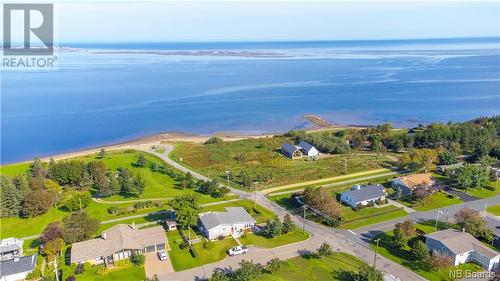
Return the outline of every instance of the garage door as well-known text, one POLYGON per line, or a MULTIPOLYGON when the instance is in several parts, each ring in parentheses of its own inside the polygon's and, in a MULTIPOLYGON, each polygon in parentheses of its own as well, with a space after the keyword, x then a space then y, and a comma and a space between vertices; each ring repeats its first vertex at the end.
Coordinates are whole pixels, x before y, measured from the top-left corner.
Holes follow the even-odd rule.
POLYGON ((165 244, 161 243, 163 244, 157 244, 156 247, 157 251, 164 250, 165 248, 165 244))
POLYGON ((146 251, 147 253, 152 252, 156 251, 155 250, 155 245, 150 245, 152 246, 146 246, 146 251))

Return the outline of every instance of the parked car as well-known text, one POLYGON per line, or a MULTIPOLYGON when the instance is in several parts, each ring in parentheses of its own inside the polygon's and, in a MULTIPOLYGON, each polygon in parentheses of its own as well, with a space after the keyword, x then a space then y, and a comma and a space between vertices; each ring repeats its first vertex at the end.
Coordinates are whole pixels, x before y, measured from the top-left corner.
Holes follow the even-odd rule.
POLYGON ((236 246, 228 250, 228 254, 231 256, 243 254, 246 254, 248 252, 248 248, 245 246, 236 246))
POLYGON ((154 145, 150 148, 154 149, 158 149, 160 147, 158 145, 154 145))
POLYGON ((167 255, 164 251, 161 251, 157 253, 159 260, 163 261, 166 260, 167 260, 168 256, 167 255))

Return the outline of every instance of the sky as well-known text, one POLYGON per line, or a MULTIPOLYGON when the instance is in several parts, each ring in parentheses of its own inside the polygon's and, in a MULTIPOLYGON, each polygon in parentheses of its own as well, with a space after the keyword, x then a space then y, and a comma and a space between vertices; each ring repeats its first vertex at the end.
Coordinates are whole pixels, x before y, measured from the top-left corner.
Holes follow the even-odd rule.
POLYGON ((500 1, 481 2, 477 1, 459 2, 413 1, 369 2, 352 1, 348 2, 332 1, 313 2, 309 1, 284 1, 274 2, 254 1, 192 2, 188 1, 176 2, 171 1, 121 2, 117 1, 107 2, 64 2, 56 3, 55 16, 56 39, 60 42, 166 42, 189 41, 270 41, 293 40, 357 40, 426 38, 480 37, 500 36, 500 1))

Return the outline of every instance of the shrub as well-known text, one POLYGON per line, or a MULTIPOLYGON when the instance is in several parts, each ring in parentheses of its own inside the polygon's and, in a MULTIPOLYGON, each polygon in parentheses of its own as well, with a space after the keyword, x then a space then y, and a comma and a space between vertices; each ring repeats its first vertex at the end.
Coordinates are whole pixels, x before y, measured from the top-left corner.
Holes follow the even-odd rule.
POLYGON ((85 272, 85 265, 83 262, 82 264, 78 264, 75 269, 74 273, 77 275, 81 274, 85 272))
POLYGON ((203 243, 203 247, 206 249, 210 249, 214 247, 215 245, 215 243, 211 241, 206 241, 203 243))
POLYGON ((144 264, 145 260, 145 256, 141 254, 134 254, 130 257, 130 261, 135 265, 138 266, 142 266, 144 264))
POLYGON ((223 143, 223 141, 220 137, 215 136, 211 137, 203 143, 206 144, 218 144, 223 143))
POLYGON ((131 260, 129 259, 122 259, 124 260, 119 260, 114 262, 114 265, 118 267, 123 266, 129 266, 131 264, 131 260))
POLYGON ((109 214, 116 215, 119 213, 120 209, 121 208, 114 206, 112 206, 107 209, 107 210, 109 214))
POLYGON ((191 245, 189 248, 191 255, 195 258, 199 257, 198 256, 198 254, 196 250, 191 245))
POLYGON ((184 249, 188 248, 189 246, 188 242, 183 241, 183 242, 179 244, 179 248, 183 250, 184 249))
POLYGON ((146 201, 140 201, 135 203, 134 206, 135 209, 144 209, 153 207, 154 205, 153 201, 149 201, 150 200, 146 201))
POLYGON ((336 227, 340 226, 341 222, 341 220, 337 219, 328 218, 324 218, 323 217, 322 222, 328 226, 332 227, 336 227))
POLYGON ((97 266, 96 270, 96 274, 98 275, 102 275, 106 273, 107 269, 105 266, 106 265, 101 265, 97 266))
POLYGON ((268 271, 272 273, 278 271, 284 263, 283 261, 282 261, 278 258, 274 258, 267 262, 267 263, 266 267, 268 271))
POLYGON ((76 277, 72 275, 67 278, 66 277, 66 281, 76 281, 76 277))

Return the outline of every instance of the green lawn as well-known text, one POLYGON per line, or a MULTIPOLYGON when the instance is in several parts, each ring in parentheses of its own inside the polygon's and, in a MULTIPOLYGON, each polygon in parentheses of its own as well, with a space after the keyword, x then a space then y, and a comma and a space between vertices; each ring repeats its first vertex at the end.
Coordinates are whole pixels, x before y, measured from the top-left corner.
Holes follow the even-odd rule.
POLYGON ((120 268, 110 269, 104 274, 100 276, 95 273, 95 267, 88 270, 83 274, 75 276, 78 281, 92 281, 97 279, 100 281, 107 281, 124 280, 137 281, 141 281, 145 279, 145 272, 143 267, 138 267, 131 265, 133 266, 128 266, 124 268, 120 268))
POLYGON ((472 189, 468 189, 467 191, 470 195, 481 198, 486 198, 495 196, 500 193, 500 180, 498 181, 492 181, 488 183, 488 185, 480 189, 478 188, 472 189))
MULTIPOLYGON (((479 271, 483 270, 480 266, 468 263, 457 266, 450 266, 449 268, 443 269, 437 271, 429 270, 423 267, 420 262, 413 260, 410 253, 410 248, 409 246, 399 249, 393 246, 392 243, 393 231, 388 231, 376 237, 381 239, 379 244, 378 253, 383 256, 394 261, 399 264, 411 270, 429 280, 434 281, 453 280, 450 276, 450 272, 456 270, 464 270, 479 271)), ((423 224, 417 224, 417 228, 426 233, 430 233, 434 232, 434 221, 430 221, 423 224)), ((440 230, 450 227, 444 223, 438 223, 438 230, 440 230)), ((377 250, 374 241, 371 246, 373 250, 377 250)))
POLYGON ((162 154, 166 151, 164 150, 166 149, 163 148, 155 150, 156 153, 162 154))
POLYGON ((351 207, 345 206, 342 207, 342 211, 344 218, 344 220, 340 228, 349 229, 354 229, 377 223, 397 218, 406 216, 407 212, 399 208, 392 205, 389 205, 378 208, 372 207, 368 207, 358 211, 353 210, 351 207))
POLYGON ((225 211, 225 207, 242 207, 255 219, 257 223, 261 223, 266 221, 266 220, 275 216, 273 212, 257 204, 254 210, 254 201, 246 199, 245 200, 241 200, 233 202, 228 202, 216 205, 211 206, 203 207, 201 211, 203 212, 212 211, 225 211))
POLYGON ((365 263, 354 256, 341 252, 335 252, 331 257, 317 258, 307 256, 305 257, 298 257, 287 260, 284 266, 283 266, 277 271, 271 274, 267 273, 257 279, 260 281, 332 281, 341 280, 343 281, 352 280, 352 274, 358 272, 358 268, 365 263))
MULTIPOLYGON (((171 231, 167 233, 169 244, 171 249, 168 253, 175 271, 180 271, 219 261, 223 259, 227 256, 227 250, 237 245, 236 241, 232 237, 221 240, 214 241, 209 247, 205 248, 204 246, 204 242, 200 242, 193 245, 198 255, 197 259, 193 257, 188 249, 180 249, 179 245, 182 243, 182 239, 178 231, 171 231)), ((202 241, 206 241, 203 237, 202 241)))
POLYGON ((460 203, 463 203, 463 201, 456 197, 451 198, 446 194, 442 192, 437 192, 431 195, 430 195, 425 199, 423 203, 417 201, 413 201, 397 200, 404 205, 419 211, 425 211, 433 209, 440 208, 460 203))
POLYGON ((500 205, 494 205, 489 207, 488 206, 487 211, 490 213, 497 216, 500 216, 500 205))
MULTIPOLYGON (((187 166, 211 178, 215 178, 223 181, 227 179, 225 171, 230 170, 233 176, 232 183, 240 185, 242 181, 242 174, 246 173, 250 178, 261 178, 257 188, 264 188, 305 181, 337 176, 344 174, 344 156, 340 155, 326 158, 322 158, 317 161, 309 161, 305 159, 293 160, 286 158, 279 153, 279 148, 281 144, 289 139, 282 137, 275 137, 271 138, 264 138, 248 139, 217 144, 178 143, 170 156, 177 162, 182 158, 182 164, 187 166)), ((387 167, 388 158, 378 155, 353 155, 349 155, 347 174, 357 172, 387 167)))
POLYGON ((24 173, 28 170, 29 166, 29 162, 21 162, 23 163, 18 163, 0 166, 0 174, 7 175, 13 177, 20 174, 24 173))
POLYGON ((303 231, 297 227, 294 231, 274 238, 267 238, 261 235, 249 233, 239 238, 240 242, 245 245, 254 245, 259 247, 268 248, 272 248, 298 242, 303 241, 309 238, 309 234, 303 231))

